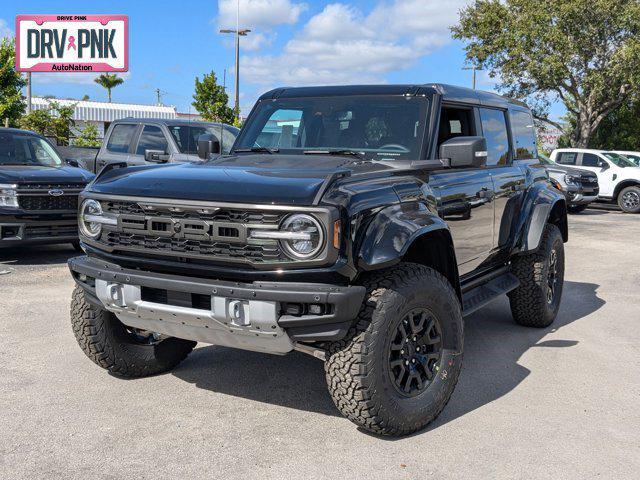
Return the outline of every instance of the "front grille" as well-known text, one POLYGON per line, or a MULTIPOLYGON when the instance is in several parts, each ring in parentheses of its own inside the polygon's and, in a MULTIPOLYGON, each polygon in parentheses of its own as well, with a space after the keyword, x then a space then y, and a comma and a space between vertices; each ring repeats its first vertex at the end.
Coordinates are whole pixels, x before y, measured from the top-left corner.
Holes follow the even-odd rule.
POLYGON ((269 245, 235 244, 224 242, 209 242, 198 240, 169 238, 143 234, 136 234, 120 232, 107 232, 106 237, 106 243, 110 248, 117 249, 121 247, 138 249, 150 253, 165 253, 182 254, 186 257, 193 256, 207 256, 213 259, 232 260, 245 259, 256 263, 281 261, 282 254, 277 243, 269 245))
POLYGON ((76 211, 78 207, 78 195, 67 195, 55 197, 50 195, 29 195, 27 196, 18 196, 19 207, 24 210, 35 211, 76 211))
POLYGON ((283 216, 282 212, 268 212, 250 211, 238 209, 220 208, 221 209, 210 208, 192 209, 181 211, 170 211, 166 208, 144 209, 137 203, 132 202, 110 201, 104 201, 101 206, 105 212, 117 214, 154 216, 195 219, 209 221, 237 223, 252 224, 269 224, 278 225, 283 216))
POLYGON ((23 183, 18 186, 20 191, 35 190, 51 190, 55 189, 66 190, 76 190, 80 191, 85 188, 86 185, 83 183, 32 183, 34 184, 27 183, 23 183))

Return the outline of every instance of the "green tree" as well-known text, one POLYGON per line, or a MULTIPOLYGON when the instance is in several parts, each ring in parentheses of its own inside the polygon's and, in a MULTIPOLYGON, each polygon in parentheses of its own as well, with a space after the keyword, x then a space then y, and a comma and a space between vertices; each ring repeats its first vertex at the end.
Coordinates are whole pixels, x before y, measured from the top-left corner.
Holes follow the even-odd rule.
POLYGON ((635 151, 640 151, 640 95, 634 95, 625 102, 617 109, 609 113, 603 120, 596 131, 589 145, 590 148, 605 149, 611 149, 635 151))
POLYGON ((112 99, 111 90, 124 82, 124 79, 120 78, 115 74, 104 73, 97 77, 94 81, 101 86, 107 90, 108 94, 108 102, 111 103, 112 99))
POLYGON ((452 29, 455 38, 466 41, 466 57, 470 63, 488 70, 491 77, 500 79, 499 89, 507 95, 528 100, 539 118, 546 117, 550 101, 560 99, 575 120, 569 136, 571 144, 576 147, 585 147, 605 117, 620 106, 640 84, 640 3, 636 0, 521 0, 478 0, 461 11, 459 24, 452 29))
POLYGON ((80 147, 101 147, 101 142, 99 138, 97 127, 93 124, 88 123, 79 133, 79 135, 75 138, 74 145, 80 147))
POLYGON ((14 66, 15 58, 15 42, 13 39, 3 38, 0 44, 0 118, 3 126, 6 120, 10 126, 17 126, 20 117, 24 114, 25 108, 25 104, 20 90, 26 85, 25 79, 16 71, 14 66))
POLYGON ((28 130, 32 130, 44 136, 53 137, 59 145, 68 145, 71 132, 71 128, 75 126, 75 122, 72 117, 76 105, 63 106, 54 101, 48 101, 48 109, 43 109, 35 110, 21 118, 19 123, 21 127, 28 130))
POLYGON ((215 73, 213 71, 208 74, 204 74, 202 82, 197 76, 195 80, 195 92, 193 96, 194 101, 192 103, 193 106, 205 120, 221 122, 229 124, 235 124, 237 117, 235 110, 228 106, 228 97, 223 86, 218 85, 215 73))

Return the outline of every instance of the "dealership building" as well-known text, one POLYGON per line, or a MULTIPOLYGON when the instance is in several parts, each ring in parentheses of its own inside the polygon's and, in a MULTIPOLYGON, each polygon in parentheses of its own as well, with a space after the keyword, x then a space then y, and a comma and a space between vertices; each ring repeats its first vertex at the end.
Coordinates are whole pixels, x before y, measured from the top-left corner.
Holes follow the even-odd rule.
POLYGON ((84 129, 87 124, 94 124, 97 128, 99 137, 102 139, 111 122, 127 117, 173 119, 188 119, 197 120, 201 118, 196 115, 179 113, 174 106, 115 103, 36 97, 32 97, 32 110, 46 110, 50 108, 49 102, 53 101, 63 106, 76 105, 72 118, 75 122, 74 135, 84 129))

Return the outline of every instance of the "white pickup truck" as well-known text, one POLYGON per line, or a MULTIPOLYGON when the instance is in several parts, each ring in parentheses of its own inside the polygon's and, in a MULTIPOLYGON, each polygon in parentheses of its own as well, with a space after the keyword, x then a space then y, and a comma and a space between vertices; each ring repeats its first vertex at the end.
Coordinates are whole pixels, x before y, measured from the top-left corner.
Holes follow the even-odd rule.
POLYGON ((575 166, 592 171, 598 176, 599 190, 598 199, 617 203, 624 212, 631 213, 640 213, 640 167, 621 154, 609 151, 572 148, 554 150, 551 155, 551 160, 561 165, 575 166))

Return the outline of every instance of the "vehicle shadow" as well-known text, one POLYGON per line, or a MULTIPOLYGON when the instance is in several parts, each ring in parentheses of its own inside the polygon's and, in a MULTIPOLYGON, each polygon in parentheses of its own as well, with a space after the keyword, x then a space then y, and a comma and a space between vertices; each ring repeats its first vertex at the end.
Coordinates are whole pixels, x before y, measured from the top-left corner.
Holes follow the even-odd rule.
POLYGON ((70 258, 80 255, 71 244, 61 244, 59 245, 33 245, 17 247, 4 248, 0 249, 0 267, 7 267, 25 265, 40 265, 63 264, 70 258))
MULTIPOLYGON (((496 301, 466 319, 464 366, 455 392, 447 407, 429 429, 437 428, 503 396, 513 390, 529 375, 530 371, 517 362, 529 348, 570 348, 579 342, 568 338, 557 338, 541 341, 543 337, 596 311, 606 303, 597 296, 597 284, 565 281, 562 305, 557 319, 551 327, 540 329, 521 327, 513 321, 506 297, 496 301)), ((308 355, 296 352, 284 357, 211 346, 198 349, 173 372, 175 376, 206 390, 291 408, 329 415, 339 415, 327 391, 322 362, 308 355)))

